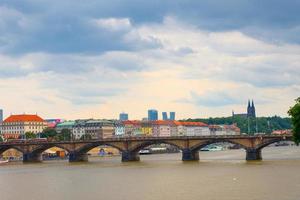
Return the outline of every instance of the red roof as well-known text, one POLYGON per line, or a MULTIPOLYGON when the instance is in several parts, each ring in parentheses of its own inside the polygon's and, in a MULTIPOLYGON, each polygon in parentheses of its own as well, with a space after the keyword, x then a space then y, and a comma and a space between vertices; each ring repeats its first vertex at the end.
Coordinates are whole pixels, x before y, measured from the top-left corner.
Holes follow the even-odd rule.
POLYGON ((4 123, 13 122, 44 122, 44 120, 42 118, 37 115, 30 115, 24 114, 22 115, 12 115, 5 119, 4 122, 4 123))
POLYGON ((173 121, 163 120, 155 120, 157 121, 152 121, 152 124, 155 125, 170 125, 170 126, 174 124, 174 122, 173 121))
POLYGON ((179 125, 186 126, 199 126, 203 127, 203 126, 207 127, 208 125, 202 122, 184 122, 174 121, 174 122, 178 127, 179 125))
POLYGON ((137 126, 141 125, 141 121, 137 120, 127 120, 122 122, 124 123, 122 124, 126 125, 130 125, 137 126))

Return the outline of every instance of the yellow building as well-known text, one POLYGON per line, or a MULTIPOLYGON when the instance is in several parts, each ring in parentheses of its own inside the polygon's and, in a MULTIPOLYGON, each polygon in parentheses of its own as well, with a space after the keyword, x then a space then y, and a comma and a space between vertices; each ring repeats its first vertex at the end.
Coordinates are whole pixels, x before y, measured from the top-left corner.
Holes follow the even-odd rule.
POLYGON ((153 131, 152 132, 152 127, 142 127, 141 130, 142 130, 142 134, 147 136, 151 136, 153 131))

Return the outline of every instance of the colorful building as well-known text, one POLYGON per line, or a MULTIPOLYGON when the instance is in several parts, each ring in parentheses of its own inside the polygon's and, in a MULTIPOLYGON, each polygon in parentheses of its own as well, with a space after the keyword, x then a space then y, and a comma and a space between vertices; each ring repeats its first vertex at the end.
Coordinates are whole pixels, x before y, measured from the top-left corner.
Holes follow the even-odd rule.
POLYGON ((153 131, 153 136, 165 137, 174 136, 172 135, 177 135, 177 131, 176 124, 173 122, 175 121, 163 120, 152 121, 153 131))
POLYGON ((75 125, 75 121, 63 121, 65 122, 58 123, 56 124, 55 129, 58 133, 62 133, 60 132, 64 129, 67 129, 71 131, 72 133, 73 129, 74 125, 75 125))
POLYGON ((141 122, 141 130, 143 135, 148 136, 152 136, 153 132, 153 130, 152 123, 150 121, 144 120, 142 121, 141 122))
POLYGON ((64 121, 61 119, 45 119, 45 121, 46 121, 49 128, 55 128, 57 124, 61 123, 64 121))
POLYGON ((125 127, 125 135, 128 136, 139 136, 143 135, 141 123, 141 121, 137 120, 126 120, 128 121, 123 121, 123 123, 125 127))
POLYGON ((124 124, 120 121, 115 121, 114 124, 114 135, 117 136, 124 136, 125 134, 125 128, 124 124))

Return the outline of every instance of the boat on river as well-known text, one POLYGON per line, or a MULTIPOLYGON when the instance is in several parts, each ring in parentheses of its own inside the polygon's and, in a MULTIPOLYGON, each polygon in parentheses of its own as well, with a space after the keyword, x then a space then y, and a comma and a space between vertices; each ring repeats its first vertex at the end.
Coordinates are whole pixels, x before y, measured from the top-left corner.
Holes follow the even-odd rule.
POLYGON ((148 149, 143 149, 139 151, 139 154, 143 155, 147 154, 151 154, 151 151, 148 149))
POLYGON ((10 162, 7 160, 0 160, 0 165, 3 164, 10 162))
POLYGON ((223 149, 223 147, 214 145, 210 146, 208 146, 201 149, 200 151, 222 151, 223 149))

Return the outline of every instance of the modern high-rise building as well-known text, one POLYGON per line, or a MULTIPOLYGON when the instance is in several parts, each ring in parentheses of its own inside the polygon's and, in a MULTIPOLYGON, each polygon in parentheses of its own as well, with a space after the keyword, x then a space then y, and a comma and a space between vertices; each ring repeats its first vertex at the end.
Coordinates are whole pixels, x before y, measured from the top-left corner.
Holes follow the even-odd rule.
POLYGON ((168 120, 167 112, 162 112, 162 119, 164 120, 168 120))
POLYGON ((3 111, 4 110, 0 109, 0 123, 3 122, 3 111))
POLYGON ((170 112, 170 120, 173 120, 174 122, 175 118, 175 112, 170 112))
POLYGON ((128 119, 128 114, 126 113, 120 113, 119 116, 119 120, 124 121, 128 120, 129 118, 128 119))
POLYGON ((158 111, 154 109, 149 109, 148 112, 148 120, 153 121, 158 120, 158 111))

